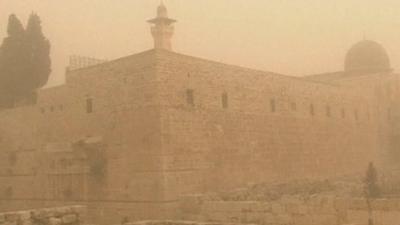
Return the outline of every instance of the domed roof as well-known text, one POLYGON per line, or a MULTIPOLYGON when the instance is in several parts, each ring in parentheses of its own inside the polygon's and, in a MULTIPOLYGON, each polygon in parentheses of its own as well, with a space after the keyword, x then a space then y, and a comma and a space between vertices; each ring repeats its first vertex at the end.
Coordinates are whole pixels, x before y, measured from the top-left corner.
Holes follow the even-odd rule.
POLYGON ((351 47, 346 56, 345 63, 345 71, 348 72, 376 73, 379 72, 387 72, 391 70, 390 60, 388 55, 385 49, 378 43, 373 41, 368 40, 364 40, 357 43, 351 47))

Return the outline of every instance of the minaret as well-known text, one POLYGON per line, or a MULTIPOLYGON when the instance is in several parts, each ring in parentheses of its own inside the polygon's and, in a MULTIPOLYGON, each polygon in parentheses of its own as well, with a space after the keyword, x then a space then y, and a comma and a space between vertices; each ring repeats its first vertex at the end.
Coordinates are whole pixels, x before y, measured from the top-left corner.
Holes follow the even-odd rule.
POLYGON ((157 17, 147 21, 152 24, 154 25, 151 27, 151 32, 154 39, 154 48, 157 49, 163 49, 167 50, 172 51, 171 39, 173 35, 174 31, 173 23, 177 21, 168 17, 168 13, 167 9, 163 3, 162 1, 159 7, 158 5, 157 12, 157 17))

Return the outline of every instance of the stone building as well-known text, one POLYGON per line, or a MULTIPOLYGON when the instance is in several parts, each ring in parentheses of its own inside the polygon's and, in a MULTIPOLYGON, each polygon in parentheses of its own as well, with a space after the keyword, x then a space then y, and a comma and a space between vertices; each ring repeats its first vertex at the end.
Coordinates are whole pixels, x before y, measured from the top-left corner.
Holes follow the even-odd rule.
POLYGON ((160 219, 177 217, 178 198, 184 194, 224 190, 261 182, 274 182, 304 178, 327 178, 358 174, 364 170, 370 160, 388 167, 390 160, 396 160, 399 137, 397 124, 399 107, 399 76, 391 71, 389 58, 384 48, 375 42, 364 40, 353 46, 346 55, 344 71, 300 77, 294 77, 219 63, 173 52, 171 42, 174 20, 169 18, 165 5, 160 5, 156 19, 151 20, 155 49, 84 68, 67 71, 65 85, 39 90, 37 104, 0 111, 0 210, 7 210, 55 206, 68 203, 88 205, 88 218, 104 215, 102 222, 116 223, 128 215, 136 219, 160 219))

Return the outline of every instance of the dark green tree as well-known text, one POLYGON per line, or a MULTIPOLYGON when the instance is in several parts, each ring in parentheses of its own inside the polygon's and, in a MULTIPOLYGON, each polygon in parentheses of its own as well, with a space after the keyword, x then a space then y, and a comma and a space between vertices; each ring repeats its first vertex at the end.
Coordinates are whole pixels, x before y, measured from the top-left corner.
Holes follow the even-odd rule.
POLYGON ((40 17, 36 14, 32 13, 29 18, 26 29, 26 39, 29 50, 30 62, 29 60, 30 83, 33 90, 43 87, 48 81, 51 70, 50 47, 50 43, 47 39, 43 34, 42 30, 40 17))
POLYGON ((47 82, 51 71, 50 48, 50 43, 44 36, 42 30, 40 18, 37 14, 32 13, 29 19, 25 30, 22 24, 14 14, 10 15, 8 26, 8 36, 4 39, 0 49, 0 108, 9 107, 13 107, 16 103, 29 101, 30 102, 35 98, 37 89, 43 87, 47 82))
POLYGON ((25 32, 22 24, 16 16, 13 14, 9 16, 7 32, 8 36, 4 39, 0 49, 0 104, 4 107, 8 107, 12 106, 15 102, 17 98, 24 94, 24 88, 21 84, 21 80, 26 76, 27 68, 27 57, 28 55, 25 43, 25 32))
POLYGON ((378 176, 377 171, 373 163, 371 161, 368 166, 368 167, 365 178, 364 179, 364 188, 366 197, 372 199, 380 197, 381 194, 380 189, 378 183, 378 176))
POLYGON ((372 215, 372 208, 371 203, 373 199, 379 198, 381 194, 380 189, 378 183, 378 174, 373 162, 370 162, 367 169, 366 175, 364 179, 364 193, 367 203, 368 211, 369 215, 368 222, 369 225, 373 225, 374 223, 372 215))

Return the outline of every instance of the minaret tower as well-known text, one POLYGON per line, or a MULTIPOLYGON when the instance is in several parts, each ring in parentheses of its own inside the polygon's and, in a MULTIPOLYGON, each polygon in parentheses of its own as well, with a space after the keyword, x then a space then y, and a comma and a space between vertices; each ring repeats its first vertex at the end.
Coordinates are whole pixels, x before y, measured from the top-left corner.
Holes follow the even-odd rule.
POLYGON ((157 17, 148 21, 148 22, 154 25, 151 27, 151 32, 154 39, 154 48, 157 49, 162 49, 172 51, 171 39, 173 35, 174 31, 173 23, 177 21, 168 17, 168 13, 167 9, 163 3, 162 1, 159 7, 158 5, 157 12, 157 17))

